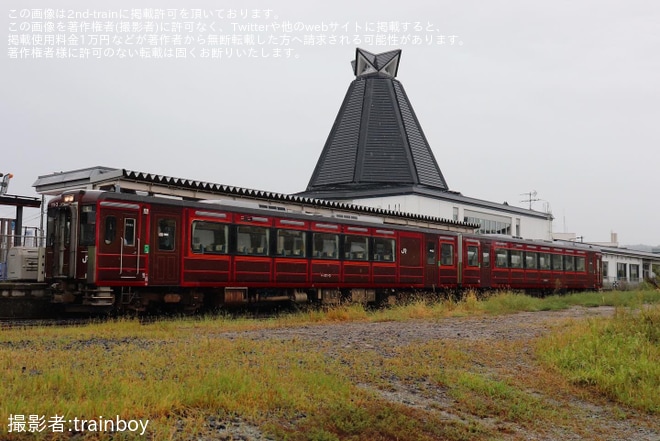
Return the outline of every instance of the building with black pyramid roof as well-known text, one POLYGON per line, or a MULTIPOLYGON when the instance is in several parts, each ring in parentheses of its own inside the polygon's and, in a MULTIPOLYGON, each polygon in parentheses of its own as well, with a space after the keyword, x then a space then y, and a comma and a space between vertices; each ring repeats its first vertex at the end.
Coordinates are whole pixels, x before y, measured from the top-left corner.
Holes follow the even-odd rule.
POLYGON ((349 87, 306 190, 298 195, 321 199, 336 200, 385 209, 410 212, 480 224, 482 233, 504 234, 536 239, 552 239, 552 215, 548 212, 541 212, 467 197, 458 192, 450 190, 401 82, 396 79, 402 51, 396 50, 375 54, 358 48, 351 64, 355 77, 349 87))

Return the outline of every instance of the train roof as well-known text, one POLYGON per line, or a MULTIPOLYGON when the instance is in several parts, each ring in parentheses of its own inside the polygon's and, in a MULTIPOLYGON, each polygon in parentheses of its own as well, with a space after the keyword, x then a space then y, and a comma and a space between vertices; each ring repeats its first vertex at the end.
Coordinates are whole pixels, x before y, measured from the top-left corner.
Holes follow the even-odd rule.
MULTIPOLYGON (((196 198, 183 196, 194 190, 183 189, 177 196, 171 192, 163 194, 159 193, 150 194, 144 190, 122 188, 121 191, 97 190, 71 190, 62 194, 68 194, 82 192, 86 194, 85 199, 104 199, 111 198, 183 206, 188 205, 202 207, 214 204, 227 209, 238 208, 256 210, 268 210, 274 215, 287 213, 330 218, 337 220, 376 223, 459 232, 473 232, 479 225, 425 215, 395 211, 338 202, 247 189, 238 187, 222 186, 194 181, 177 182, 177 185, 193 187, 207 185, 214 185, 215 198, 203 199, 202 195, 212 196, 206 192, 199 192, 196 198)), ((162 180, 167 177, 152 176, 140 176, 141 179, 149 179, 162 180)), ((174 178, 170 178, 164 182, 172 183, 174 178)))

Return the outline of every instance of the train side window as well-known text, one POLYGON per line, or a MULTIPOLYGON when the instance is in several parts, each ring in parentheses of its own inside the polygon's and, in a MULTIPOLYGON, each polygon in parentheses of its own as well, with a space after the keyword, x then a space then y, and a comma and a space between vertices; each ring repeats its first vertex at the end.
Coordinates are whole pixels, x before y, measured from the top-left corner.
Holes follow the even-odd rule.
POLYGON ((579 272, 585 272, 586 267, 585 266, 585 258, 583 257, 576 257, 575 260, 575 270, 579 272))
POLYGON ((539 255, 538 268, 542 270, 550 270, 551 268, 551 261, 550 254, 548 253, 539 253, 539 255))
POLYGON ((219 222, 199 221, 193 221, 192 225, 191 246, 193 253, 227 254, 228 250, 228 225, 219 222))
POLYGON ((476 246, 468 246, 467 249, 467 266, 476 267, 480 266, 479 265, 478 247, 476 246))
POLYGON ((369 253, 368 244, 368 238, 365 236, 360 236, 346 235, 344 241, 344 255, 345 259, 350 260, 368 260, 369 253))
POLYGON ((124 246, 135 246, 135 219, 129 218, 125 218, 124 223, 124 246))
POLYGON ((511 268, 523 268, 522 251, 516 250, 511 250, 510 253, 510 259, 511 265, 510 263, 511 268))
POLYGON ((249 226, 241 225, 237 227, 237 251, 239 254, 256 255, 268 255, 269 233, 269 229, 265 227, 249 226))
POLYGON ((508 266, 508 250, 504 249, 497 249, 495 250, 496 256, 496 267, 501 268, 507 268, 508 266))
POLYGON ((535 252, 525 252, 525 268, 530 269, 537 269, 537 253, 535 252))
POLYGON ((561 271, 563 268, 562 260, 562 256, 558 254, 552 254, 552 270, 557 271, 561 271))
POLYGON ((373 259, 377 261, 386 261, 390 262, 394 261, 395 251, 396 248, 394 239, 375 237, 373 241, 374 245, 374 254, 373 259))
POLYGON ((306 236, 303 231, 283 229, 278 229, 276 233, 277 241, 277 245, 276 249, 278 255, 282 256, 305 257, 305 240, 306 236))
POLYGON ((158 249, 161 251, 173 251, 175 248, 175 241, 176 221, 173 219, 160 219, 158 223, 158 249))
POLYGON ((482 261, 483 265, 485 268, 489 268, 490 266, 490 254, 489 250, 485 249, 484 249, 482 253, 482 261))
POLYGON ((453 266, 454 262, 453 261, 453 254, 454 256, 453 248, 453 244, 441 243, 441 258, 440 262, 442 266, 453 266))
POLYGON ((115 216, 107 216, 105 220, 105 229, 104 240, 105 244, 111 244, 114 240, 116 236, 116 232, 117 220, 115 216))
POLYGON ((335 234, 321 233, 313 233, 313 239, 312 252, 314 257, 338 259, 338 253, 339 235, 335 234))
POLYGON ((574 271, 574 256, 569 256, 565 255, 564 257, 563 255, 564 265, 564 269, 567 271, 574 271))

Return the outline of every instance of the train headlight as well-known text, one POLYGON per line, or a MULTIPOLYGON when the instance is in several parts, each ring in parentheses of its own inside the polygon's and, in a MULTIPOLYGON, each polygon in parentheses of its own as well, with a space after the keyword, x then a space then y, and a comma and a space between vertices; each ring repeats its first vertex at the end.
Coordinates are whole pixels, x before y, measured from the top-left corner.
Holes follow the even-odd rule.
POLYGON ((74 200, 74 195, 64 195, 63 200, 63 202, 68 203, 72 203, 74 200))

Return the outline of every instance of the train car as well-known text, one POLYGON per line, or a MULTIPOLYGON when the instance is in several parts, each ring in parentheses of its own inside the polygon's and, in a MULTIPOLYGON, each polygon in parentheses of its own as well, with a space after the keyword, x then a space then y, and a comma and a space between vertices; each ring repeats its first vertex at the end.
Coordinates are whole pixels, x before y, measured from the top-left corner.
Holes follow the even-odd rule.
POLYGON ((498 290, 503 289, 521 290, 540 293, 593 290, 602 288, 601 266, 602 254, 597 247, 578 244, 559 244, 543 241, 532 241, 496 235, 491 236, 463 235, 463 287, 498 290))
POLYGON ((577 290, 599 288, 600 255, 594 250, 549 245, 516 239, 459 233, 436 228, 399 225, 375 216, 344 215, 322 216, 290 211, 283 207, 260 208, 256 202, 228 201, 193 201, 104 191, 72 191, 51 200, 48 209, 45 277, 50 283, 54 302, 66 305, 68 310, 84 310, 169 308, 196 310, 202 307, 268 301, 318 302, 330 305, 345 300, 367 303, 381 301, 400 291, 427 291, 466 289, 577 290))

